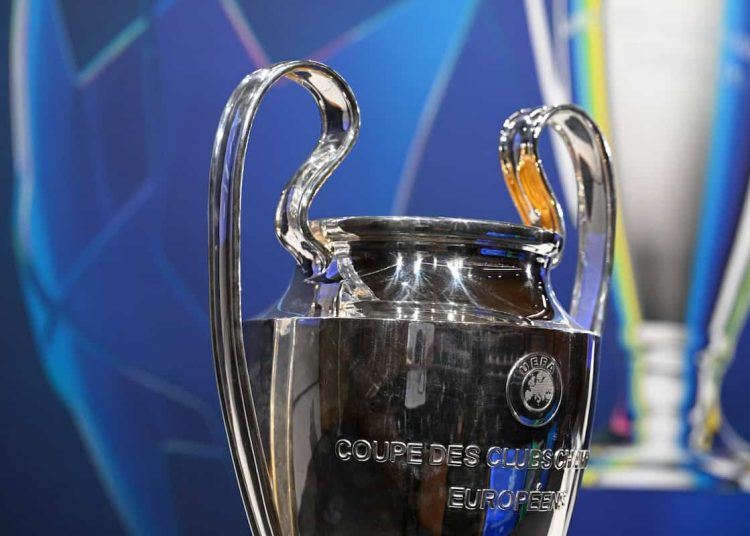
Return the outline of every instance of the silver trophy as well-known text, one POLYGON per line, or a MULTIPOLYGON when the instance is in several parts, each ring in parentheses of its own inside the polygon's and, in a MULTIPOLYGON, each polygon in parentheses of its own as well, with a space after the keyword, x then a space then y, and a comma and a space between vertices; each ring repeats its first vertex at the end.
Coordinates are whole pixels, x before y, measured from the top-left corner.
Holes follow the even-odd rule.
POLYGON ((360 127, 357 103, 345 81, 327 66, 310 61, 292 61, 259 70, 244 79, 231 96, 221 118, 212 155, 209 210, 210 291, 213 350, 224 417, 237 475, 252 531, 256 536, 306 534, 565 534, 583 471, 587 463, 602 321, 612 261, 615 209, 612 174, 607 145, 596 125, 584 112, 571 106, 543 107, 516 113, 503 124, 499 148, 502 171, 526 226, 499 222, 444 218, 396 217, 353 217, 308 221, 308 210, 314 195, 352 148, 360 127), (240 264, 240 209, 244 159, 250 130, 260 101, 273 84, 284 77, 293 80, 311 92, 321 112, 322 132, 316 147, 283 190, 276 214, 276 234, 298 264, 287 291, 272 308, 256 319, 241 319, 240 264), (549 272, 559 261, 565 236, 561 209, 549 187, 537 153, 538 138, 548 124, 562 138, 573 160, 578 186, 578 270, 570 313, 561 307, 550 284, 549 272))

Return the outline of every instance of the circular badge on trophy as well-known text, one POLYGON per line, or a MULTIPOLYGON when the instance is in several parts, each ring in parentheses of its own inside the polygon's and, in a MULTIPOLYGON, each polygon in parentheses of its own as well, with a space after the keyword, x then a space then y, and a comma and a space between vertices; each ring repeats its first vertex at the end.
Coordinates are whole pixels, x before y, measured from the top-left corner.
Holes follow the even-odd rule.
POLYGON ((563 391, 561 373, 557 362, 552 356, 540 353, 532 353, 526 355, 517 361, 513 366, 508 377, 506 387, 506 396, 511 411, 514 416, 521 424, 531 427, 540 427, 550 422, 555 415, 561 403, 563 391))

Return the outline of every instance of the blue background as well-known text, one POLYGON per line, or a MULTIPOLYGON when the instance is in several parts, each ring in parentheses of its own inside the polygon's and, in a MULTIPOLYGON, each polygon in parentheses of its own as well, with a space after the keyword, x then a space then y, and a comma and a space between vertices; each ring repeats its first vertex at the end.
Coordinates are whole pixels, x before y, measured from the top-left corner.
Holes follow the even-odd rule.
MULTIPOLYGON (((4 534, 56 533, 63 534, 242 534, 246 526, 226 447, 213 376, 207 320, 205 220, 210 149, 221 108, 238 79, 265 62, 308 56, 331 64, 351 83, 363 111, 363 130, 356 149, 313 204, 313 216, 401 213, 518 220, 500 178, 496 150, 499 125, 514 109, 541 103, 522 2, 299 2, 282 13, 276 3, 189 0, 125 1, 109 4, 104 11, 96 0, 15 2, 25 8, 26 47, 22 52, 29 139, 34 182, 5 149, 0 154, 5 177, 0 194, 0 251, 2 283, 0 380, 3 476, 0 528, 4 534)), ((273 91, 259 114, 248 157, 243 261, 246 315, 261 310, 282 293, 293 262, 274 240, 271 224, 279 189, 317 137, 317 113, 302 90, 283 83, 273 91)), ((741 514, 748 496, 733 493, 613 491, 582 491, 571 528, 571 534, 701 534, 715 529, 746 533, 750 525, 741 514)), ((623 397, 624 369, 616 316, 609 315, 597 414, 598 435, 606 434, 607 418, 623 397)), ((574 264, 570 252, 554 278, 560 295, 569 295, 574 264)), ((11 129, 3 127, 0 147, 11 148, 11 129)), ((9 126, 9 110, 3 106, 0 124, 9 126)), ((13 140, 15 152, 23 142, 16 127, 13 140)), ((3 17, 4 35, 10 36, 9 17, 3 17)))

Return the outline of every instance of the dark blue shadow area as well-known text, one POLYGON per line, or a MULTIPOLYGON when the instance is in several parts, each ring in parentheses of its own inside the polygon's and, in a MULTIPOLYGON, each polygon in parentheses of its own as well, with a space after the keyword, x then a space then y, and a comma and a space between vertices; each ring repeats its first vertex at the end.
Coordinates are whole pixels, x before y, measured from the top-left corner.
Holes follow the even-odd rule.
POLYGON ((725 494, 705 492, 672 492, 639 490, 617 491, 583 490, 578 497, 569 533, 575 536, 600 536, 703 535, 717 534, 736 535, 750 534, 750 519, 746 509, 750 507, 750 494, 725 494))

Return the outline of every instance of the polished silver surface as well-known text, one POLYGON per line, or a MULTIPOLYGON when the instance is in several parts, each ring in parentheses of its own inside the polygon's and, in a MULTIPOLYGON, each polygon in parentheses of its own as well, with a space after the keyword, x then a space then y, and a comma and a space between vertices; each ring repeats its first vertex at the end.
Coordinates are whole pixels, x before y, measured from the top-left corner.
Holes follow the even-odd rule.
POLYGON ((268 90, 280 79, 288 78, 306 88, 315 99, 321 113, 322 131, 316 147, 283 190, 276 217, 276 234, 301 267, 318 270, 327 264, 328 252, 312 237, 307 221, 307 212, 312 197, 353 146, 359 130, 359 111, 350 89, 340 77, 326 66, 310 61, 292 61, 257 70, 242 81, 231 95, 219 123, 211 160, 209 203, 209 270, 213 349, 223 411, 234 462, 253 535, 262 536, 281 533, 256 417, 247 376, 241 321, 240 264, 240 213, 242 182, 249 133, 260 102, 268 90))
POLYGON ((505 123, 499 142, 503 172, 526 225, 448 218, 357 217, 307 221, 308 206, 323 182, 351 148, 359 126, 357 106, 345 82, 329 68, 313 62, 288 62, 257 71, 243 81, 229 100, 217 133, 211 169, 209 246, 212 332, 218 382, 229 441, 253 534, 565 534, 581 476, 589 460, 588 448, 603 308, 611 266, 615 204, 608 150, 597 128, 581 110, 567 106, 518 112, 505 123), (240 303, 240 200, 244 156, 250 127, 261 98, 275 81, 286 75, 310 90, 322 112, 323 132, 315 150, 284 189, 277 213, 277 235, 297 262, 289 288, 276 304, 260 317, 242 322, 240 303), (579 183, 579 264, 571 314, 562 309, 549 282, 549 272, 560 258, 564 233, 561 210, 546 180, 536 148, 543 126, 551 125, 569 147, 579 183))
POLYGON ((612 167, 607 144, 593 120, 584 112, 571 104, 552 107, 545 106, 530 110, 522 110, 513 115, 505 122, 500 138, 500 159, 506 179, 522 219, 529 224, 544 227, 565 237, 564 221, 561 207, 553 193, 543 171, 537 150, 539 139, 545 126, 551 127, 564 142, 572 159, 577 183, 577 227, 579 240, 577 272, 571 305, 571 315, 579 325, 597 332, 601 331, 612 264, 613 249, 612 242, 615 230, 615 199, 612 180, 612 167))

